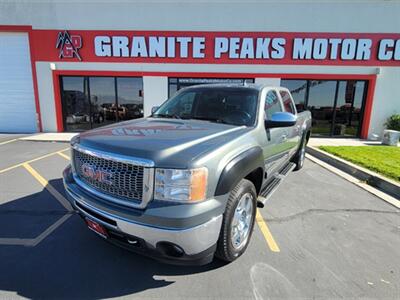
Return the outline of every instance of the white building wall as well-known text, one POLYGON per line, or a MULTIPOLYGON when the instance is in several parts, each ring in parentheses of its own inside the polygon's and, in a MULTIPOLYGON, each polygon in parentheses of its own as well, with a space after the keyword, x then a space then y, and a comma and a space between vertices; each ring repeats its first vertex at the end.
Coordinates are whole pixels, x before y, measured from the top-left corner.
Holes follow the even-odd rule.
POLYGON ((261 84, 273 86, 280 86, 281 78, 255 78, 255 84, 261 84))
POLYGON ((400 2, 395 0, 353 0, 349 1, 339 0, 320 0, 316 1, 302 0, 258 0, 250 2, 239 0, 215 0, 157 1, 152 0, 144 1, 107 1, 97 0, 75 1, 17 1, 1 3, 0 24, 31 25, 36 29, 49 29, 148 30, 249 31, 290 31, 297 32, 301 31, 318 32, 397 32, 400 27, 400 20, 399 16, 400 2))
POLYGON ((383 68, 380 68, 380 73, 377 78, 375 89, 374 99, 371 118, 369 132, 369 138, 371 138, 372 134, 376 134, 382 137, 384 126, 384 124, 389 116, 396 113, 400 113, 400 68, 394 67, 387 67, 383 68))
POLYGON ((50 68, 50 64, 47 62, 37 62, 36 65, 37 78, 40 107, 42 123, 42 132, 57 132, 57 124, 54 93, 53 84, 52 72, 50 68))
POLYGON ((151 113, 151 108, 155 106, 160 106, 168 97, 168 77, 144 76, 143 78, 144 100, 144 116, 149 116, 151 113))

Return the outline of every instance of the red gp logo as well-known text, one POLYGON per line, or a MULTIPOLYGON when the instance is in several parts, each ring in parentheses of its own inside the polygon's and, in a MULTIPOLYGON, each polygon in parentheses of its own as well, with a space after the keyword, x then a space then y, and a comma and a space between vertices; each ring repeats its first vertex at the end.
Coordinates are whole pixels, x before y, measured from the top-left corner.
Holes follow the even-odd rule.
POLYGON ((59 32, 57 37, 56 48, 57 49, 59 49, 59 58, 71 58, 75 57, 79 59, 80 61, 82 60, 80 55, 79 54, 79 50, 82 46, 82 40, 81 36, 77 35, 70 35, 67 30, 63 32, 59 32))
POLYGON ((83 176, 92 180, 96 181, 110 185, 112 185, 112 173, 101 169, 89 164, 86 163, 82 164, 81 169, 83 176))

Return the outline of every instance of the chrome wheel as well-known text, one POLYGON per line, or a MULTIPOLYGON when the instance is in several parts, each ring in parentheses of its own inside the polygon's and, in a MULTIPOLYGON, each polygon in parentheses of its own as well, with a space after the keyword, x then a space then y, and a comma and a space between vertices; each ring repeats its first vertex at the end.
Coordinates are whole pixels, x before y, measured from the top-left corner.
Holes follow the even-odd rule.
POLYGON ((236 250, 240 250, 246 245, 250 232, 252 222, 253 214, 253 195, 250 193, 245 193, 240 199, 236 208, 231 225, 231 241, 232 245, 236 250))

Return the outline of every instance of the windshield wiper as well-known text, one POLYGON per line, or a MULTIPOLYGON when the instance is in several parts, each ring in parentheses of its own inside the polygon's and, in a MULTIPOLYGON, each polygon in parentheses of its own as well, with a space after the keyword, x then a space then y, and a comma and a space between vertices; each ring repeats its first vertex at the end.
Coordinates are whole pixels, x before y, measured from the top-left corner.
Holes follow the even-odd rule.
POLYGON ((224 121, 224 120, 218 118, 202 117, 198 117, 194 116, 190 118, 193 119, 202 120, 218 123, 220 123, 229 124, 224 121))
POLYGON ((154 117, 167 118, 182 119, 179 115, 175 114, 169 115, 171 114, 155 114, 151 116, 154 117))

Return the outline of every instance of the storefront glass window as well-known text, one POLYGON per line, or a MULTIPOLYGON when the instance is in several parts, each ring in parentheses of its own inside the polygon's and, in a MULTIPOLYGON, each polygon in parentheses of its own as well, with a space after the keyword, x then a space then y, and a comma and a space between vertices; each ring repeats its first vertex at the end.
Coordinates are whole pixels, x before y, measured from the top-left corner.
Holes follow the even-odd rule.
POLYGON ((106 125, 123 120, 133 119, 143 117, 143 83, 142 78, 128 77, 97 77, 93 76, 89 77, 84 76, 80 77, 74 76, 62 76, 60 80, 64 121, 64 127, 66 131, 81 131, 106 125))
POLYGON ((295 101, 298 111, 300 111, 299 104, 311 111, 313 119, 312 130, 313 135, 332 136, 359 136, 362 123, 363 108, 367 85, 367 81, 347 80, 332 80, 328 81, 324 80, 299 80, 283 79, 280 84, 289 89, 295 101))
POLYGON ((178 91, 183 88, 195 85, 204 84, 226 83, 239 84, 250 83, 254 83, 254 79, 250 78, 245 79, 239 78, 169 78, 169 97, 171 97, 178 91))
POLYGON ((117 80, 118 110, 118 114, 119 120, 125 120, 143 117, 143 86, 141 78, 119 77, 117 80))

